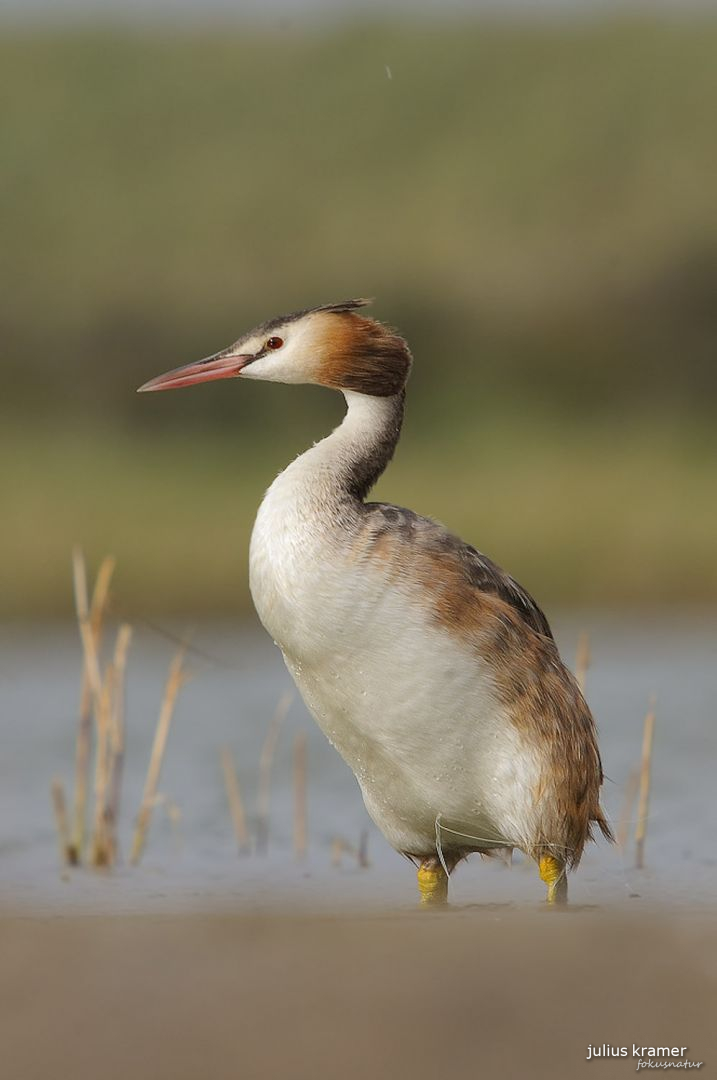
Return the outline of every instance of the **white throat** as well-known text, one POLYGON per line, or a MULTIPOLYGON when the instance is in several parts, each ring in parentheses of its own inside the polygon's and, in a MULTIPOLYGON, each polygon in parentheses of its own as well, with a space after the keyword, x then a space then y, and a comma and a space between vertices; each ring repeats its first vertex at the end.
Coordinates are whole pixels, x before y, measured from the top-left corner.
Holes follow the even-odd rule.
POLYGON ((333 464, 344 478, 347 470, 363 468, 367 470, 379 468, 382 472, 391 456, 399 435, 402 416, 402 394, 400 405, 395 397, 374 397, 351 391, 343 391, 348 409, 341 424, 329 435, 304 454, 298 461, 307 460, 307 464, 321 468, 333 464))
POLYGON ((343 391, 348 407, 342 422, 333 432, 295 459, 276 480, 267 493, 267 498, 280 488, 285 499, 291 490, 311 505, 331 503, 333 507, 342 502, 361 502, 388 464, 398 440, 403 412, 403 394, 389 397, 374 397, 351 391, 343 391))
POLYGON ((286 652, 299 634, 310 638, 309 627, 301 627, 305 615, 314 610, 313 600, 325 590, 335 590, 338 583, 331 580, 329 568, 350 549, 350 540, 362 513, 362 500, 389 461, 398 439, 403 411, 403 394, 384 398, 345 391, 348 410, 341 424, 328 436, 293 461, 272 483, 259 509, 252 536, 250 552, 250 582, 253 599, 262 622, 286 652))

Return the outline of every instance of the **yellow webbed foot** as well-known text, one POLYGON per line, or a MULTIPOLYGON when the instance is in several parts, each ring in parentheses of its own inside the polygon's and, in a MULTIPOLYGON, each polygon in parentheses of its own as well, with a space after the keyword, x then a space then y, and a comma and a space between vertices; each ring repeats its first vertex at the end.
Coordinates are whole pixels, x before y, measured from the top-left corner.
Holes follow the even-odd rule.
POLYGON ((447 903, 448 895, 448 876, 438 859, 425 859, 420 865, 417 872, 417 877, 420 894, 420 905, 439 905, 447 903))
POLYGON ((566 870, 564 864, 553 855, 542 855, 539 861, 540 878, 547 884, 547 903, 552 904, 566 904, 568 899, 566 870))

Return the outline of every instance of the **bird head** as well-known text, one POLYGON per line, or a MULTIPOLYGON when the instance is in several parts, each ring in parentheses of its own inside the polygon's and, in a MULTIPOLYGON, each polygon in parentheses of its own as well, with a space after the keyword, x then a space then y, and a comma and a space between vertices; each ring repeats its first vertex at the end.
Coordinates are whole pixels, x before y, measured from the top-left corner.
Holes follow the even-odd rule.
POLYGON ((138 389, 142 392, 177 388, 213 380, 238 377, 284 383, 314 384, 383 397, 394 395, 403 389, 409 374, 411 357, 407 344, 399 335, 379 322, 356 313, 369 301, 360 298, 333 304, 329 304, 269 320, 241 337, 231 346, 202 360, 172 370, 149 381, 138 389))

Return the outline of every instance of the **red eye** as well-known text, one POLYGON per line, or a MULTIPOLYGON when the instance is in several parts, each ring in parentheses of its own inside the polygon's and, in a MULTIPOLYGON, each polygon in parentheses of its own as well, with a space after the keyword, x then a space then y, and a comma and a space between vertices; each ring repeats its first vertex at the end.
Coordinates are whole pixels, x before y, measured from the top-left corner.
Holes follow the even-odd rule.
POLYGON ((280 348, 284 344, 283 339, 277 336, 272 336, 267 340, 264 347, 270 350, 275 350, 280 348))

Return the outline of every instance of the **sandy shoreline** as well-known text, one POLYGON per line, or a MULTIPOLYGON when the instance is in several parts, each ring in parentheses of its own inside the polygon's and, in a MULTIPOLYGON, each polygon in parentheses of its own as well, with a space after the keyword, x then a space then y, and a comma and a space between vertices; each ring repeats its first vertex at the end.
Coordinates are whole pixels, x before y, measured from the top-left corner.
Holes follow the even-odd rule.
POLYGON ((359 917, 187 915, 53 918, 0 915, 0 1032, 4 1077, 13 1080, 65 1077, 81 1080, 287 1077, 296 1080, 336 1077, 528 1077, 625 1076, 637 1074, 634 1058, 586 1061, 588 1044, 688 1046, 687 1058, 706 1062, 696 1075, 714 1075, 716 1055, 717 925, 700 915, 615 915, 592 909, 526 912, 491 906, 459 909, 442 914, 407 912, 359 917))

